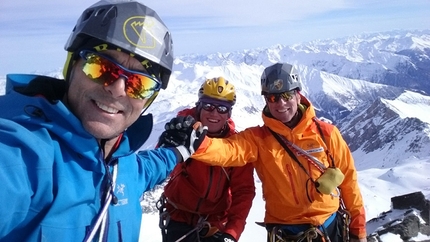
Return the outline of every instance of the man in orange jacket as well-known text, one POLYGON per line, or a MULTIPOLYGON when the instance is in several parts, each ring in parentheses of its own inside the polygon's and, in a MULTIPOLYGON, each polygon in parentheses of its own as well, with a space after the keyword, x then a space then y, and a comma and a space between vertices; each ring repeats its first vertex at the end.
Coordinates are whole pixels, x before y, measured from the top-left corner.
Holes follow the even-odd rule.
MULTIPOLYGON (((241 166, 252 162, 262 182, 263 194, 266 204, 264 223, 266 227, 269 241, 339 241, 366 242, 366 222, 364 206, 357 179, 357 174, 350 150, 336 126, 317 120, 313 106, 301 93, 301 85, 297 71, 294 66, 284 63, 278 63, 264 69, 261 79, 262 94, 267 102, 262 114, 264 125, 249 128, 227 139, 206 138, 204 127, 199 125, 197 129, 188 128, 186 135, 176 137, 187 137, 185 146, 179 147, 184 158, 189 156, 212 165, 231 166, 241 166)), ((172 133, 178 120, 173 120, 166 127, 166 132, 172 133)), ((175 130, 180 133, 185 131, 175 130)))
MULTIPOLYGON (((206 242, 237 242, 243 230, 255 195, 253 168, 251 163, 242 167, 226 168, 219 166, 212 166, 191 158, 176 166, 170 177, 160 201, 162 210, 161 218, 163 241, 168 242, 180 241, 187 242, 201 241, 206 242)), ((235 125, 231 117, 232 108, 236 101, 235 86, 222 77, 204 80, 198 94, 199 99, 194 108, 180 111, 177 116, 182 117, 190 115, 207 127, 207 135, 211 137, 224 138, 236 133, 235 125)), ((170 138, 167 136, 160 139, 161 140, 170 138)))

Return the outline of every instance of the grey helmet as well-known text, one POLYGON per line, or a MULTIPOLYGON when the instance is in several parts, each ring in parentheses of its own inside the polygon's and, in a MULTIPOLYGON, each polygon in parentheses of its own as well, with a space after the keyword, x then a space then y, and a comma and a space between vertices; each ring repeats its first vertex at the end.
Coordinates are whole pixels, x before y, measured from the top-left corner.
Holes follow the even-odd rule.
POLYGON ((263 95, 269 93, 280 93, 293 90, 301 91, 301 83, 300 83, 297 69, 293 65, 286 63, 277 63, 264 69, 261 79, 261 94, 263 95))
MULTIPOLYGON (((173 45, 170 32, 166 26, 154 10, 136 1, 112 0, 101 0, 88 8, 84 11, 78 20, 65 46, 66 50, 72 53, 78 51, 89 42, 93 42, 94 40, 113 45, 134 55, 139 59, 148 59, 157 71, 162 82, 163 90, 167 87, 173 64, 173 45)), ((66 63, 65 69, 69 67, 70 56, 66 63)), ((67 70, 64 72, 68 75, 67 70)))

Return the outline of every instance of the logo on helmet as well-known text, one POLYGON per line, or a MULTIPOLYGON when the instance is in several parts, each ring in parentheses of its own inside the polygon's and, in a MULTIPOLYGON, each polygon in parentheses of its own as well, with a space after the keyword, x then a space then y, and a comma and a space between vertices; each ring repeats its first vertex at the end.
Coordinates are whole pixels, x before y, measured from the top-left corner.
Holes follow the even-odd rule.
POLYGON ((274 81, 272 85, 272 89, 277 90, 281 90, 283 87, 283 81, 282 79, 278 79, 274 81))
POLYGON ((128 42, 135 46, 139 48, 148 48, 150 49, 155 48, 156 42, 150 30, 155 29, 155 22, 151 17, 147 16, 135 16, 129 18, 124 22, 123 29, 124 35, 128 42))

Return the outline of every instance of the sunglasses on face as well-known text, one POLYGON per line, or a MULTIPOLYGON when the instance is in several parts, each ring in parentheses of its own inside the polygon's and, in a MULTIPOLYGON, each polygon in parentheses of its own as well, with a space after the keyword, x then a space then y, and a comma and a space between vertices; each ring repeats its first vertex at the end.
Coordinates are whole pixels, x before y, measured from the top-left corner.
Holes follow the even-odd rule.
POLYGON ((275 103, 277 102, 282 98, 286 101, 292 100, 295 95, 295 90, 292 91, 289 91, 281 93, 273 93, 265 94, 264 96, 267 101, 267 102, 271 103, 275 103))
POLYGON ((92 51, 82 50, 80 54, 84 61, 82 69, 86 76, 95 82, 105 86, 109 86, 121 77, 125 78, 126 92, 129 97, 136 99, 143 99, 151 97, 155 92, 160 90, 161 84, 157 79, 147 73, 129 70, 108 57, 92 51))
POLYGON ((211 112, 216 109, 218 113, 223 114, 225 114, 229 112, 230 110, 230 108, 226 106, 222 105, 216 105, 209 103, 202 103, 202 108, 206 111, 211 112))

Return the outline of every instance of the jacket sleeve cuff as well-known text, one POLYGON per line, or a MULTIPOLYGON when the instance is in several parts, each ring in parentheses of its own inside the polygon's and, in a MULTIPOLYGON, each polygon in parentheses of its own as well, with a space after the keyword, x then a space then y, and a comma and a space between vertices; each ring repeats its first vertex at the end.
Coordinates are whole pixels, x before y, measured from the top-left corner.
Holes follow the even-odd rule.
POLYGON ((181 145, 180 146, 174 147, 173 150, 175 153, 175 155, 177 158, 178 163, 184 161, 185 161, 190 157, 190 153, 189 152, 185 147, 186 146, 181 145))

